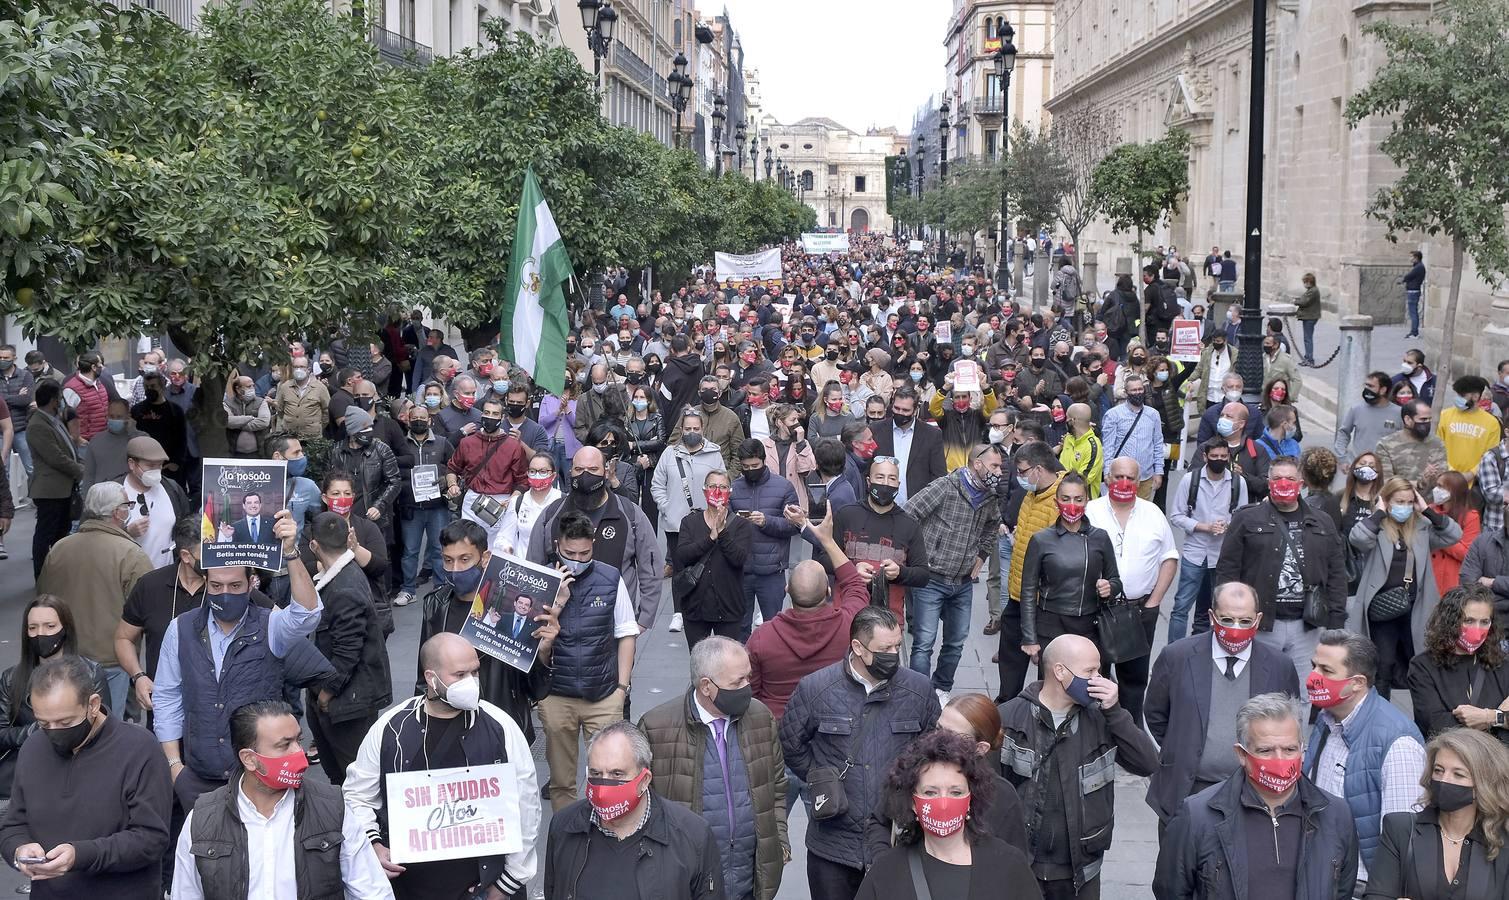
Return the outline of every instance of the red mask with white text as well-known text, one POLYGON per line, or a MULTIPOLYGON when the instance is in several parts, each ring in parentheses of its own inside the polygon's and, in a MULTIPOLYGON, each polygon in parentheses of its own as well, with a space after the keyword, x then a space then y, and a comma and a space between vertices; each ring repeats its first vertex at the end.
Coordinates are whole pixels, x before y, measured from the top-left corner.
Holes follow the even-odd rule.
POLYGON ((301 748, 284 756, 271 757, 256 753, 257 758, 267 770, 265 774, 261 772, 252 773, 259 781, 271 790, 296 790, 301 786, 303 773, 309 766, 307 756, 301 748))
POLYGON ((1212 629, 1218 643, 1228 654, 1238 654, 1244 651, 1252 642, 1259 628, 1256 624, 1247 628, 1228 627, 1212 621, 1212 629))
POLYGON ((956 411, 961 413, 969 411, 970 406, 970 401, 967 399, 956 399, 952 401, 953 407, 956 411))
POLYGON ((334 512, 344 518, 349 516, 354 506, 354 497, 326 497, 326 503, 330 511, 334 512))
POLYGON ((1261 758, 1247 755, 1246 775, 1254 785, 1275 794, 1287 792, 1297 782, 1300 775, 1303 758, 1297 757, 1289 759, 1261 758))
POLYGON ((553 483, 555 479, 555 475, 528 475, 527 477, 530 487, 535 490, 544 490, 550 487, 553 483))
POLYGON ((1298 501, 1300 490, 1300 484, 1298 480, 1286 478, 1280 478, 1270 482, 1269 487, 1270 497, 1281 503, 1288 504, 1298 501))
POLYGON ((856 456, 862 460, 867 460, 871 459, 878 448, 878 443, 872 439, 871 441, 854 445, 856 456))
POLYGON ((1129 479, 1111 481, 1108 487, 1108 493, 1113 501, 1121 503, 1130 503, 1137 497, 1137 482, 1129 479))
POLYGON ((1457 648, 1468 654, 1475 653, 1486 641, 1490 628, 1474 626, 1462 626, 1456 641, 1457 648))
POLYGON ((1054 422, 1063 422, 1066 418, 1066 411, 1061 408, 1055 408, 1051 410, 1051 417, 1054 422))
POLYGON ((1348 698, 1343 694, 1349 679, 1331 679, 1326 677, 1318 671, 1312 671, 1306 680, 1306 687, 1310 704, 1323 709, 1328 709, 1337 705, 1348 698))
POLYGON ((836 414, 841 412, 843 407, 843 400, 840 398, 837 399, 829 400, 825 404, 829 411, 836 414))
POLYGON ((714 488, 708 488, 704 490, 704 496, 709 506, 713 508, 720 508, 726 506, 729 501, 731 493, 730 489, 714 488))
POLYGON ((919 824, 924 830, 938 837, 946 837, 956 832, 964 826, 970 806, 971 797, 967 795, 960 797, 939 797, 927 798, 914 796, 913 801, 915 814, 919 824))
POLYGON ((622 783, 607 779, 589 779, 585 791, 586 797, 601 822, 612 822, 625 816, 639 805, 639 797, 638 788, 649 773, 647 769, 631 780, 622 783))
POLYGON ((1059 514, 1062 519, 1067 522, 1077 522, 1084 517, 1086 505, 1082 503, 1076 503, 1060 501, 1056 501, 1059 514))

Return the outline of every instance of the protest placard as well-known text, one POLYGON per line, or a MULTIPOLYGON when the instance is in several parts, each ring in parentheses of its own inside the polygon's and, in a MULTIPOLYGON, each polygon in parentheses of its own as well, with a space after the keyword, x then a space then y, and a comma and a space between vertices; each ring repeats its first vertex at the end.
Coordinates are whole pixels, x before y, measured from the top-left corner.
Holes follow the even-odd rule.
POLYGON ((505 554, 494 553, 490 559, 476 593, 472 595, 470 611, 459 633, 478 650, 526 673, 532 668, 539 650, 539 642, 532 634, 540 626, 534 619, 554 604, 563 578, 560 572, 505 554))
POLYGON ((1172 324, 1172 332, 1170 336, 1170 351, 1168 359, 1187 362, 1198 362, 1201 354, 1201 340, 1202 324, 1198 319, 1176 318, 1172 324))
POLYGON ((389 773, 386 777, 386 804, 391 860, 401 864, 496 856, 518 852, 523 849, 517 780, 513 762, 452 768, 389 773))
POLYGON ((201 526, 201 567, 206 568, 229 566, 248 566, 276 572, 283 567, 282 544, 273 534, 276 512, 286 507, 286 465, 285 461, 210 458, 203 461, 202 478, 204 497, 201 526))

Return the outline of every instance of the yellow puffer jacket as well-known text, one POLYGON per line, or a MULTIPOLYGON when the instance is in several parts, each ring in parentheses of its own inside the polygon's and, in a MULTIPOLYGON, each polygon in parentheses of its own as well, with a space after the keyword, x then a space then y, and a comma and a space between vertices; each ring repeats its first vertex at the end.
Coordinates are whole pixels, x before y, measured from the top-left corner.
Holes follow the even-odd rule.
POLYGON ((1008 580, 1009 595, 1012 601, 1020 601, 1022 574, 1028 544, 1032 536, 1040 530, 1052 525, 1057 520, 1056 491, 1064 473, 1059 473, 1051 487, 1027 495, 1021 505, 1015 531, 1011 565, 1008 580))

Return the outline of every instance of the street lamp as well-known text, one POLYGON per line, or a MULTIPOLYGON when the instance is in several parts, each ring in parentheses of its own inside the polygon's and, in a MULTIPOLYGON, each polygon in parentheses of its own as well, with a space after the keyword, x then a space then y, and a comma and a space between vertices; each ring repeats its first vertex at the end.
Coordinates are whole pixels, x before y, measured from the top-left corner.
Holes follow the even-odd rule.
POLYGON ((767 141, 764 157, 764 162, 765 172, 767 180, 771 179, 774 164, 772 154, 772 150, 767 141))
POLYGON ((1012 242, 1008 232, 1008 196, 1005 177, 1005 167, 1009 146, 1009 87, 1016 60, 1017 49, 1013 42, 1015 30, 1008 22, 1001 32, 1001 45, 993 60, 1002 102, 1001 162, 1002 172, 1002 187, 1000 201, 1000 213, 1001 221, 997 246, 998 260, 997 286, 1003 290, 1009 285, 1009 275, 1001 247, 1011 248, 1012 242))
POLYGON ((693 80, 686 72, 689 62, 683 53, 679 52, 673 61, 673 70, 669 78, 670 90, 670 101, 676 113, 675 128, 672 145, 679 147, 682 115, 692 94, 693 80))
POLYGON ((726 121, 725 104, 724 98, 720 95, 714 99, 714 108, 711 115, 713 122, 713 151, 715 166, 715 176, 722 176, 722 156, 721 152, 723 127, 726 121))
POLYGON ((749 148, 750 161, 752 172, 752 180, 757 182, 759 173, 758 134, 751 136, 749 148))
POLYGON ((742 175, 742 170, 744 163, 745 146, 744 142, 747 135, 746 123, 742 120, 737 123, 735 130, 735 146, 737 150, 738 160, 738 170, 742 175))
POLYGON ((608 55, 618 15, 611 3, 604 0, 577 0, 583 27, 587 35, 588 46, 594 56, 594 75, 599 88, 601 88, 601 60, 608 55))
MULTIPOLYGON (((947 155, 950 107, 949 101, 945 98, 939 108, 939 126, 940 158, 939 165, 941 190, 946 182, 947 170, 947 155)), ((946 256, 946 228, 940 221, 939 228, 939 242, 938 263, 941 267, 944 263, 946 256)))
POLYGON ((1264 159, 1263 161, 1267 28, 1267 0, 1252 0, 1252 21, 1249 94, 1248 154, 1245 227, 1243 301, 1239 328, 1237 370, 1247 383, 1244 389, 1244 399, 1256 400, 1261 394, 1263 363, 1260 355, 1262 320, 1260 301, 1262 249, 1264 159))

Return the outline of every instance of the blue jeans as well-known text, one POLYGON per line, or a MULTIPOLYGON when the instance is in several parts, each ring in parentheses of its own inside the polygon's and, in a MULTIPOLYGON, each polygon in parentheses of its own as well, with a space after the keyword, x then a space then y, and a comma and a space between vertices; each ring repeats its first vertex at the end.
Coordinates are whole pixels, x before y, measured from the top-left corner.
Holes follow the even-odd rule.
POLYGON ((27 439, 27 434, 25 430, 15 431, 13 437, 13 449, 21 459, 28 481, 33 473, 33 460, 27 439))
POLYGON ((1315 320, 1302 320, 1301 322, 1303 333, 1304 355, 1304 360, 1313 362, 1314 356, 1314 334, 1317 323, 1315 320))
POLYGON ((452 519, 449 507, 443 505, 432 509, 411 509, 399 517, 404 549, 401 565, 402 579, 401 590, 412 594, 417 591, 416 581, 422 542, 427 543, 426 558, 433 572, 443 571, 440 548, 440 533, 452 519))
MULTIPOLYGON (((1209 610, 1212 592, 1213 567, 1208 568, 1185 559, 1180 565, 1174 605, 1171 611, 1167 633, 1167 642, 1171 643, 1186 636, 1186 627, 1189 622, 1192 609, 1201 608, 1209 610)), ((1195 619, 1195 633, 1208 630, 1208 619, 1202 619, 1197 612, 1195 619)))
POLYGON ((124 669, 117 665, 100 666, 103 671, 110 696, 102 699, 109 707, 109 713, 119 720, 124 718, 127 695, 130 688, 130 679, 124 669))
POLYGON ((1014 545, 1014 534, 998 536, 998 553, 1000 573, 998 595, 994 598, 995 602, 992 611, 996 612, 1007 607, 1010 602, 1009 596, 1009 576, 1014 545))
POLYGON ((1410 325, 1410 334, 1418 334, 1421 324, 1421 313, 1420 308, 1421 290, 1406 290, 1405 294, 1410 325))
POLYGON ((913 644, 909 668, 924 675, 932 674, 933 688, 949 692, 952 688, 955 674, 968 632, 974 582, 967 580, 961 583, 944 582, 935 577, 924 587, 909 588, 911 609, 909 615, 913 644), (943 638, 936 671, 932 672, 931 664, 933 648, 938 636, 940 620, 943 638))
POLYGON ((1225 280, 1219 282, 1219 290, 1222 292, 1231 292, 1235 285, 1235 281, 1223 281, 1225 280))
POLYGON ((780 572, 761 575, 745 572, 743 583, 747 611, 746 630, 752 625, 753 611, 757 601, 763 621, 769 621, 775 618, 782 609, 786 592, 784 574, 780 572))

